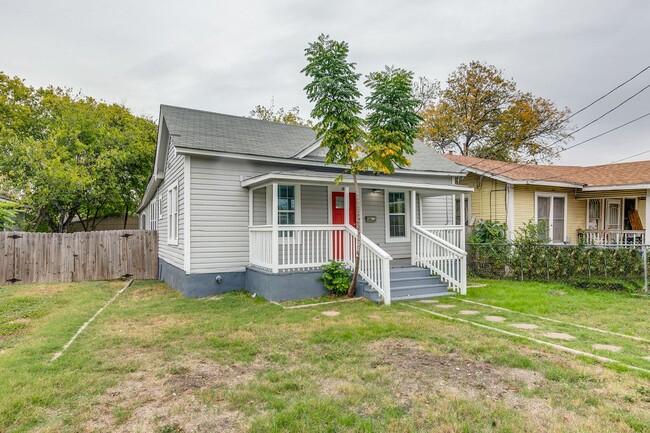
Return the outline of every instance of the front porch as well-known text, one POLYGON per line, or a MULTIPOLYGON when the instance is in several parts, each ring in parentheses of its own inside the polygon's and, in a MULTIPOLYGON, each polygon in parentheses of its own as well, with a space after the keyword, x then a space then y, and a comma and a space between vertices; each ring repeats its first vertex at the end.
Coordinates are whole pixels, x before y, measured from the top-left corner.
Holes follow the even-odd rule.
POLYGON ((336 174, 326 173, 323 181, 279 174, 275 176, 264 176, 243 181, 241 185, 249 188, 249 253, 251 267, 273 274, 288 272, 316 270, 331 260, 339 261, 352 269, 357 243, 361 243, 360 275, 365 285, 376 292, 387 305, 406 296, 406 289, 417 288, 418 292, 408 292, 411 298, 426 297, 428 286, 432 296, 440 295, 440 287, 448 288, 462 294, 466 291, 465 227, 452 224, 457 219, 465 221, 464 209, 455 209, 455 195, 460 196, 462 204, 467 186, 393 181, 390 177, 361 176, 359 181, 362 193, 359 218, 364 233, 359 240, 355 226, 357 219, 355 197, 348 178, 335 186, 332 182, 336 174), (417 272, 408 273, 408 268, 420 268, 427 273, 417 272), (400 272, 394 272, 396 267, 405 268, 400 272))
POLYGON ((648 217, 650 213, 647 209, 649 204, 647 196, 633 193, 617 196, 587 198, 586 229, 579 231, 578 236, 582 242, 594 245, 641 246, 646 244, 648 233, 648 217))

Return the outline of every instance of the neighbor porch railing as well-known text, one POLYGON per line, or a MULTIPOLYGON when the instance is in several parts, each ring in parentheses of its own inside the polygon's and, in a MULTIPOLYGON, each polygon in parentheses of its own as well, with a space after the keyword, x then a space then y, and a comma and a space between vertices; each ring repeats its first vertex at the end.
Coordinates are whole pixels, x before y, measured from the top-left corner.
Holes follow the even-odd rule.
MULTIPOLYGON (((274 230, 272 225, 249 227, 250 245, 250 265, 275 273, 284 271, 318 269, 331 260, 340 261, 350 268, 354 266, 357 238, 356 229, 348 225, 280 225, 274 230)), ((390 292, 390 255, 362 234, 361 241, 360 264, 359 275, 382 296, 386 304, 390 304, 391 299, 390 292)))
POLYGON ((434 274, 440 276, 441 280, 447 283, 451 289, 461 294, 466 294, 467 281, 466 268, 467 254, 463 250, 442 238, 419 226, 414 226, 411 230, 411 235, 412 261, 414 265, 427 268, 434 274))
POLYGON ((464 244, 463 239, 465 232, 463 226, 459 225, 438 225, 434 226, 418 226, 421 228, 430 233, 459 248, 464 249, 464 244))
POLYGON ((645 245, 645 231, 633 230, 585 230, 580 233, 586 244, 599 245, 615 245, 630 246, 645 245))

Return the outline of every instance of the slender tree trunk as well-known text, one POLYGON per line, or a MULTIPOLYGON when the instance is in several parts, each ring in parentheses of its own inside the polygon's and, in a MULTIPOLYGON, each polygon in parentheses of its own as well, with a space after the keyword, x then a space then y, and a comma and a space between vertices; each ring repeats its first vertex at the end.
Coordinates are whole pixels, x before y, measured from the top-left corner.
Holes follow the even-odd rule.
POLYGON ((355 263, 352 278, 347 295, 349 298, 354 297, 357 283, 360 264, 361 239, 362 233, 361 226, 362 204, 362 197, 358 182, 357 175, 353 173, 353 178, 355 194, 356 209, 356 223, 357 239, 355 253, 355 263))
POLYGON ((127 225, 128 218, 129 212, 129 205, 127 202, 126 204, 123 223, 123 229, 126 229, 127 225))

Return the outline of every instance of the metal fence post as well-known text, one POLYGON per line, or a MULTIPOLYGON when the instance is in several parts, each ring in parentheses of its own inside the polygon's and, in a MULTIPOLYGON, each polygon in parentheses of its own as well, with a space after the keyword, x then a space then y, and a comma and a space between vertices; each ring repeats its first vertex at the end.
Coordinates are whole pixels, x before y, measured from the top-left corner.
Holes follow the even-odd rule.
POLYGON ((644 283, 643 288, 643 293, 648 294, 648 246, 644 244, 643 249, 643 279, 644 283))

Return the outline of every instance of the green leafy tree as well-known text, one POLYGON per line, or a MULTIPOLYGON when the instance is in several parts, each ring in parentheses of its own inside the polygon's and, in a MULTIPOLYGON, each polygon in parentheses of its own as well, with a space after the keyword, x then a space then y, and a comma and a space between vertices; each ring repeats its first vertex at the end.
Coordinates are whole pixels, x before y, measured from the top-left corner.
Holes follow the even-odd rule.
POLYGON ((297 106, 287 110, 282 107, 276 110, 274 102, 272 99, 271 106, 257 105, 249 112, 249 116, 256 119, 279 123, 303 126, 312 126, 312 123, 310 119, 304 119, 300 116, 300 112, 297 106))
POLYGON ((420 130, 421 138, 428 144, 443 152, 454 151, 460 154, 510 162, 533 163, 552 160, 563 147, 563 142, 569 138, 568 125, 570 110, 557 108, 553 102, 519 90, 515 82, 504 77, 502 71, 491 65, 474 61, 467 64, 463 64, 448 77, 446 88, 435 98, 435 91, 430 91, 424 107, 420 112, 423 119, 420 130))
POLYGON ((92 229, 107 215, 129 215, 134 213, 139 198, 144 190, 154 157, 156 137, 156 124, 150 119, 135 116, 124 106, 96 101, 92 98, 73 93, 69 90, 51 87, 35 89, 24 84, 22 80, 0 73, 0 189, 19 199, 25 211, 25 228, 31 230, 65 232, 75 219, 80 219, 86 230, 92 229))
MULTIPOLYGON (((307 66, 301 71, 312 80, 305 88, 308 99, 315 104, 310 116, 318 122, 313 126, 321 140, 321 146, 327 149, 325 163, 344 166, 352 176, 356 198, 357 219, 356 223, 357 237, 361 239, 362 198, 358 182, 358 175, 365 172, 390 174, 394 172, 396 166, 409 166, 408 156, 414 153, 413 144, 420 119, 416 111, 418 102, 413 93, 413 73, 401 69, 388 67, 383 71, 371 73, 366 78, 365 83, 371 93, 364 102, 368 115, 365 120, 362 115, 361 93, 358 88, 358 82, 361 76, 356 70, 356 64, 348 60, 349 48, 347 43, 332 40, 328 36, 321 34, 316 41, 309 44, 306 50, 307 66)), ((353 296, 358 277, 361 242, 357 242, 353 275, 348 290, 348 296, 353 296)), ((342 181, 340 175, 335 182, 342 181)))

